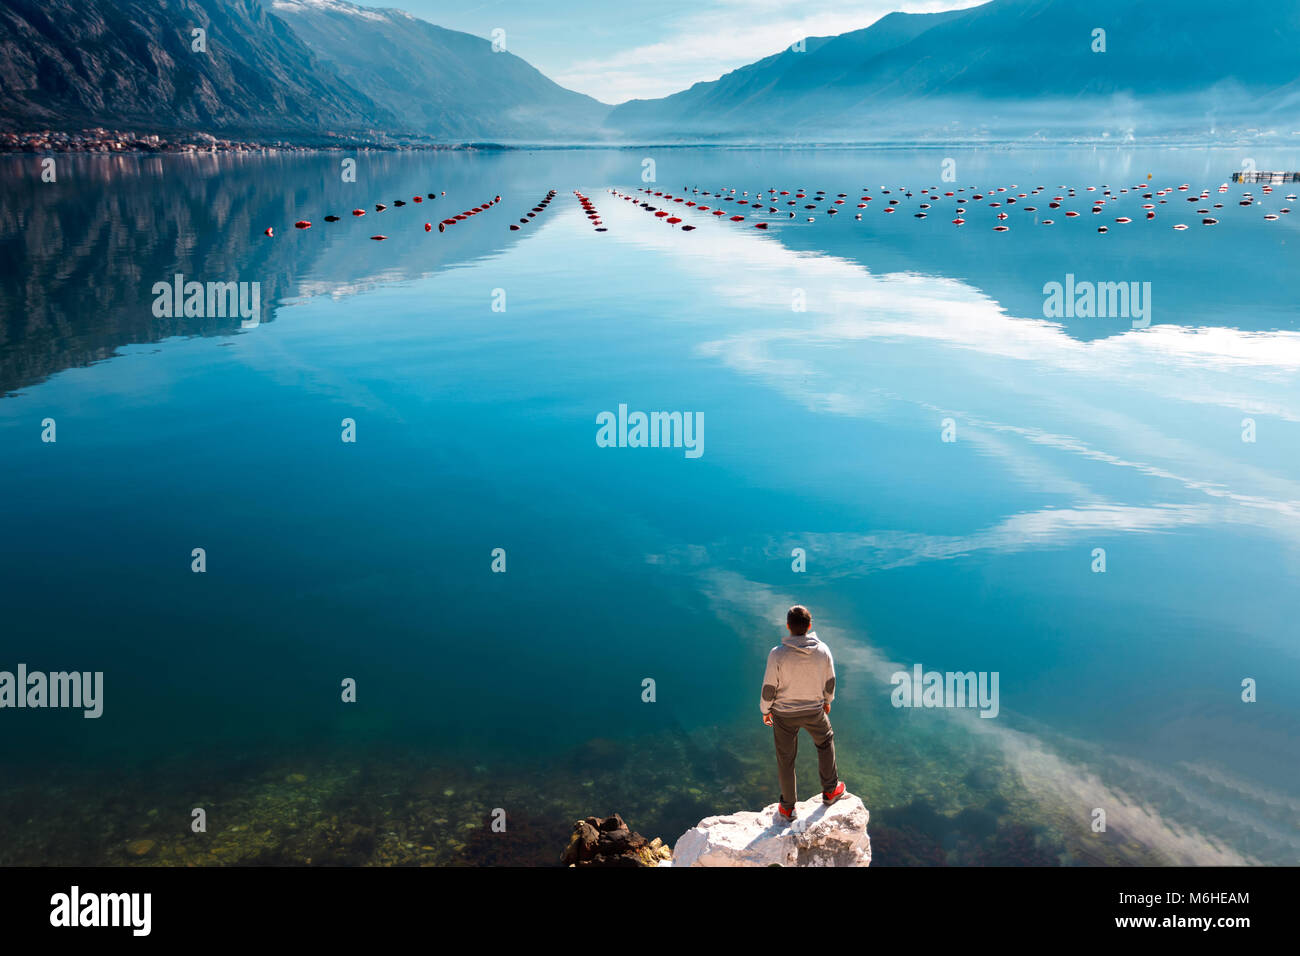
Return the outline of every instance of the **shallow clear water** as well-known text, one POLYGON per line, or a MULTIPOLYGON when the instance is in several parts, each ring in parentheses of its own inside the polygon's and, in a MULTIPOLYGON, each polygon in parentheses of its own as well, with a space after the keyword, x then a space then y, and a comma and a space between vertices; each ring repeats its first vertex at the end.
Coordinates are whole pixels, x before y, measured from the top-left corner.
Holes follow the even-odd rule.
MULTIPOLYGON (((1300 417, 1300 211, 1267 222, 1294 186, 1217 189, 1243 157, 1219 150, 663 150, 362 155, 356 184, 341 182, 338 155, 60 158, 58 183, 41 183, 36 157, 4 157, 0 361, 0 576, 6 593, 0 669, 104 671, 104 713, 0 710, 9 862, 132 862, 127 837, 159 841, 144 861, 177 862, 191 807, 212 798, 233 806, 266 781, 380 776, 376 791, 332 789, 333 813, 383 835, 409 817, 402 793, 472 793, 470 817, 500 805, 550 842, 574 815, 621 810, 635 828, 670 839, 700 816, 776 799, 770 737, 756 715, 761 666, 790 602, 808 603, 840 666, 835 722, 844 778, 871 806, 880 862, 1300 862, 1300 679, 1297 668, 1300 417), (689 189, 847 193, 840 215, 772 219, 767 232, 690 210, 688 234, 618 196, 646 187, 710 203, 689 189), (998 672, 1001 713, 891 707, 889 674, 919 663, 929 670, 998 672), (154 316, 152 287, 178 273, 197 281, 261 282, 261 319, 154 316), (598 447, 596 415, 620 407, 701 413, 704 449, 598 447), (1045 283, 1149 281, 1150 327, 1128 318, 1044 318, 1045 283), (986 197, 952 226, 956 196, 1002 186, 1025 193, 1000 235, 986 197), (1138 183, 1188 185, 1144 221, 1138 183), (422 227, 499 195, 502 202, 440 234, 422 227), (897 188, 939 187, 926 220, 897 188), (376 213, 372 204, 445 190, 446 197, 376 213), (516 233, 507 228, 554 187, 555 201, 516 233), (583 217, 574 189, 594 201, 606 233, 583 217), (1065 183, 1080 194, 1049 214, 1047 202, 1065 183), (1117 195, 1098 216, 1088 210, 1104 183, 1117 195), (357 703, 340 702, 342 679, 357 680, 357 703), (207 573, 191 573, 192 548, 206 549, 207 573), (1243 679, 1258 681, 1258 702, 1241 701, 1243 679), (1095 807, 1107 810, 1107 833, 1091 832, 1095 807), (1213 228, 1195 210, 1223 201, 1213 228), (494 548, 506 549, 506 573, 491 572, 494 548)), ((550 851, 472 855, 438 862, 536 861, 550 851)), ((285 849, 201 861, 304 862, 285 849)), ((271 816, 264 847, 312 804, 271 816)), ((1300 168, 1300 155, 1252 156, 1259 168, 1300 168)), ((361 844, 337 862, 398 862, 361 844)), ((815 787, 812 757, 802 754, 801 785, 815 787)), ((221 830, 248 825, 242 810, 224 814, 221 830)))

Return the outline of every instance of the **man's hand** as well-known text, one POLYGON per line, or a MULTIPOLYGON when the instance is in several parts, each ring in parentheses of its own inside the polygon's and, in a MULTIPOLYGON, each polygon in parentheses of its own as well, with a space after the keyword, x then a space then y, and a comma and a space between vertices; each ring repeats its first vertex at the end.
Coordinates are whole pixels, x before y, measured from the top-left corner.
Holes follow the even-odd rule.
POLYGON ((768 726, 772 726, 772 718, 770 713, 763 715, 763 721, 764 725, 768 726))

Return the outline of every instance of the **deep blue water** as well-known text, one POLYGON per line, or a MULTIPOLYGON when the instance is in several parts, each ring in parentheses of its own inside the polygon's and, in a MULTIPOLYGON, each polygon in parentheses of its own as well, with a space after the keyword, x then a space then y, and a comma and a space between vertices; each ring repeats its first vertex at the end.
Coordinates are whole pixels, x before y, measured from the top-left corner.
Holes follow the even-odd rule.
MULTIPOLYGON (((1300 208, 1273 221, 1293 186, 1217 188, 1244 159, 1233 150, 703 150, 362 154, 356 183, 341 182, 338 154, 219 157, 60 157, 57 183, 41 183, 36 157, 4 157, 0 447, 0 576, 5 590, 0 669, 104 671, 105 716, 1 709, 0 763, 11 786, 73 785, 81 774, 205 763, 218 753, 277 763, 398 746, 431 762, 487 765, 493 777, 611 810, 563 762, 593 737, 635 750, 657 735, 682 736, 706 753, 722 735, 743 760, 771 761, 756 705, 763 662, 791 602, 808 603, 841 668, 836 733, 850 789, 878 764, 893 769, 864 789, 880 820, 923 795, 953 813, 967 799, 954 783, 990 759, 974 742, 1000 756, 1002 788, 1041 810, 1063 842, 1087 842, 1092 808, 1105 807, 1124 841, 1176 862, 1300 862, 1300 686, 1297 663, 1300 424, 1300 208), (646 188, 713 204, 691 190, 845 192, 840 215, 772 219, 767 232, 657 199, 698 229, 688 234, 618 196, 646 188), (889 673, 921 662, 927 669, 999 672, 1001 715, 891 708, 889 673), (1069 275, 1085 281, 1151 283, 1151 327, 1134 329, 1129 318, 1045 319, 1043 285, 1069 275), (261 282, 261 320, 155 317, 151 286, 180 272, 189 280, 261 282), (596 415, 619 407, 701 413, 705 450, 597 447, 596 415), (1000 235, 986 197, 953 226, 957 197, 1002 186, 1020 198, 1000 235), (422 227, 499 195, 501 202, 441 233, 422 227), (1140 190, 1188 185, 1144 220, 1140 190), (939 187, 927 219, 899 188, 939 187), (554 187, 556 199, 517 233, 507 229, 554 187), (573 190, 594 201, 606 233, 585 219, 573 190), (342 678, 358 681, 358 703, 339 702, 342 678), (1088 211, 1104 186, 1116 195, 1100 215, 1088 211), (191 573, 191 549, 206 548, 207 572, 191 573), (1241 701, 1242 679, 1258 681, 1258 702, 1241 701), (506 549, 507 572, 491 572, 493 548, 506 549), (807 572, 792 572, 792 548, 806 549, 807 572), (57 443, 41 442, 43 419, 57 421, 57 443), (342 419, 356 420, 357 442, 341 441, 342 419), (656 703, 642 702, 642 679, 656 681, 656 703), (1220 201, 1215 227, 1194 211, 1220 201), (1092 572, 1094 548, 1106 549, 1106 573, 1092 572), (1079 194, 1048 213, 1063 184, 1079 194)), ((726 772, 658 785, 700 790, 718 813, 726 772)), ((1252 157, 1259 168, 1300 168, 1295 153, 1252 157)))

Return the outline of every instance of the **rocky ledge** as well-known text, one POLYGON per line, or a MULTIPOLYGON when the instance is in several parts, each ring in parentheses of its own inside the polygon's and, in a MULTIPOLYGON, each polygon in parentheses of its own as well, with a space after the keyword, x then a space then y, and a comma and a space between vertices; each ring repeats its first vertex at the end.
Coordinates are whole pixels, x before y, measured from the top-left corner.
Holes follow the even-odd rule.
POLYGON ((680 838, 673 849, 671 866, 730 866, 861 867, 871 865, 871 847, 867 828, 869 812, 858 796, 846 795, 834 804, 825 805, 820 796, 797 804, 793 823, 778 822, 775 803, 758 812, 744 811, 704 819, 680 838))

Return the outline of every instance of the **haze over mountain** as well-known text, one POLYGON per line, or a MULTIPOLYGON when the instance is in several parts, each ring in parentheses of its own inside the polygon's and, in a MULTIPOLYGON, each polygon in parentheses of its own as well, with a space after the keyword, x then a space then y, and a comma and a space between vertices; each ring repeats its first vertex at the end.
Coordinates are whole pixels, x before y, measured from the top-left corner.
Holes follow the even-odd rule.
POLYGON ((611 106, 559 86, 521 58, 504 50, 497 53, 487 39, 443 28, 396 9, 365 8, 342 0, 263 0, 276 15, 284 19, 313 51, 338 69, 343 78, 397 116, 403 126, 427 134, 456 139, 531 139, 582 140, 595 136, 611 106))
POLYGON ((810 38, 802 52, 788 50, 661 100, 632 100, 615 108, 606 122, 613 132, 634 138, 860 141, 902 136, 943 139, 966 135, 1123 136, 1180 130, 1204 132, 1227 126, 1280 124, 1285 132, 1300 128, 1300 88, 1295 50, 1300 37, 1300 4, 1274 6, 1259 16, 1242 16, 1212 0, 1169 0, 1139 4, 1126 0, 994 0, 981 6, 938 14, 890 14, 868 28, 830 38, 810 38), (1104 30, 1105 52, 1094 52, 1096 29, 1104 30))

